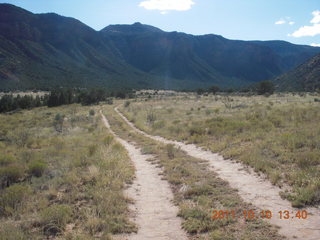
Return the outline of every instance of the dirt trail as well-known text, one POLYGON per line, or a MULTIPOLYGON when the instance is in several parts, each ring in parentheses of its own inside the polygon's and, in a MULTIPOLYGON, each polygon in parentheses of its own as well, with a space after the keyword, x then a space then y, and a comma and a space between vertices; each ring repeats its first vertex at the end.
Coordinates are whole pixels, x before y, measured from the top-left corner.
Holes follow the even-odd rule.
POLYGON ((217 173, 220 178, 229 182, 230 186, 238 190, 239 194, 246 202, 250 203, 263 210, 270 210, 274 216, 269 221, 271 223, 280 227, 279 233, 291 239, 316 240, 320 239, 320 208, 312 208, 298 209, 291 207, 291 203, 289 201, 281 199, 279 193, 281 189, 273 185, 267 180, 259 176, 250 169, 249 172, 245 170, 243 165, 229 160, 225 160, 222 156, 202 149, 192 144, 187 144, 180 142, 169 140, 159 136, 153 136, 146 133, 137 128, 115 107, 115 111, 122 117, 122 119, 136 131, 152 139, 168 144, 173 144, 186 152, 191 156, 208 161, 213 170, 217 173), (307 219, 301 219, 295 218, 295 213, 299 210, 307 210, 308 214, 307 219), (290 219, 280 219, 278 211, 289 211, 290 215, 290 219))
POLYGON ((101 112, 102 119, 105 125, 114 136, 126 149, 135 166, 136 172, 136 177, 133 183, 127 191, 130 198, 134 199, 135 203, 132 209, 135 215, 134 220, 138 226, 138 233, 124 237, 125 239, 136 240, 154 239, 157 240, 182 240, 187 239, 187 236, 181 228, 181 219, 177 217, 178 208, 172 204, 173 195, 167 181, 161 180, 161 170, 146 160, 153 157, 150 155, 145 155, 141 154, 140 149, 118 137, 112 130, 105 116, 101 112))

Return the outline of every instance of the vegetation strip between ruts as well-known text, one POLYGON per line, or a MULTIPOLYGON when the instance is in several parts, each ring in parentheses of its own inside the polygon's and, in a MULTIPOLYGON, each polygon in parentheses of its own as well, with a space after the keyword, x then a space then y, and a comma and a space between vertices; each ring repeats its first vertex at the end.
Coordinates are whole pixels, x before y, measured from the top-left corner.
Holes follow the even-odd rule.
POLYGON ((113 129, 120 137, 135 142, 141 147, 143 152, 147 154, 151 154, 155 156, 153 162, 163 167, 164 177, 171 185, 174 195, 174 202, 179 206, 179 216, 183 218, 182 226, 190 235, 190 239, 283 239, 274 227, 265 222, 260 219, 237 219, 227 218, 214 220, 210 219, 212 210, 235 210, 238 214, 245 210, 257 209, 251 205, 243 202, 235 190, 229 187, 228 183, 218 178, 216 174, 208 169, 208 164, 201 160, 189 156, 182 151, 173 146, 160 143, 137 133, 120 118, 111 106, 105 106, 104 110, 113 129))

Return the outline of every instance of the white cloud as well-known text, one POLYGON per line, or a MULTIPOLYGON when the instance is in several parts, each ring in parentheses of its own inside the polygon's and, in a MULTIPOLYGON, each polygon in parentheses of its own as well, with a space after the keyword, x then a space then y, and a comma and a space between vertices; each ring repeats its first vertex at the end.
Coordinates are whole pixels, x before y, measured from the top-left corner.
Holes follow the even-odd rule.
POLYGON ((320 34, 320 24, 315 24, 311 26, 305 26, 301 27, 293 33, 289 35, 297 38, 299 37, 310 36, 312 37, 320 34))
POLYGON ((285 17, 283 18, 282 18, 275 22, 276 25, 281 25, 286 24, 293 25, 296 23, 290 19, 292 18, 290 17, 285 17))
POLYGON ((144 8, 148 10, 160 10, 162 14, 166 14, 168 10, 169 11, 172 10, 181 11, 185 11, 190 10, 193 4, 196 4, 192 1, 194 0, 148 0, 140 2, 139 6, 144 8))
POLYGON ((320 11, 312 11, 313 19, 309 22, 313 24, 309 26, 305 26, 301 27, 297 30, 291 34, 289 34, 289 36, 299 38, 297 37, 301 37, 308 36, 313 37, 320 34, 320 11))
POLYGON ((320 47, 320 42, 319 44, 315 43, 310 44, 311 46, 316 47, 320 47))
POLYGON ((276 25, 281 25, 286 23, 286 21, 282 19, 275 22, 276 25))
POLYGON ((314 24, 320 23, 320 11, 318 10, 313 12, 312 13, 313 17, 314 16, 312 20, 310 22, 314 24))

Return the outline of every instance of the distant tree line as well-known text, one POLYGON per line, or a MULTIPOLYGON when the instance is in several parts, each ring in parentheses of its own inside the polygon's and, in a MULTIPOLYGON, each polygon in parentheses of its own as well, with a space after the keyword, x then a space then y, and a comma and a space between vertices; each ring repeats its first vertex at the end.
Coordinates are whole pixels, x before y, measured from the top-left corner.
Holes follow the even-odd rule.
POLYGON ((67 89, 59 88, 50 91, 49 93, 42 96, 37 95, 37 96, 28 95, 22 96, 19 95, 15 96, 12 94, 7 94, 3 95, 0 99, 0 113, 13 111, 20 109, 30 109, 36 107, 44 106, 53 107, 70 104, 77 103, 84 105, 92 105, 97 104, 102 101, 107 101, 108 103, 112 103, 112 97, 120 98, 124 99, 125 98, 132 97, 133 95, 132 91, 126 90, 115 92, 111 92, 105 89, 67 89))
POLYGON ((242 92, 247 93, 245 92, 250 92, 254 94, 263 95, 270 95, 274 93, 275 89, 275 87, 273 83, 269 81, 264 81, 260 82, 245 88, 240 88, 236 90, 231 88, 225 89, 221 89, 217 86, 212 86, 206 89, 203 89, 201 88, 196 91, 198 95, 210 94, 215 94, 218 92, 230 93, 237 92, 242 92))

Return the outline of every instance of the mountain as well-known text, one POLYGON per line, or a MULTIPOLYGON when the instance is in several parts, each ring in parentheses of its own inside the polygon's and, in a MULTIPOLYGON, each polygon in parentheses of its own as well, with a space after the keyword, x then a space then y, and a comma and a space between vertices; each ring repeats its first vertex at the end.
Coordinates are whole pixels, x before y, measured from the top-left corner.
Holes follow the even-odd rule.
POLYGON ((117 56, 117 52, 107 38, 102 38, 100 33, 94 30, 77 20, 72 18, 63 17, 53 13, 47 14, 33 14, 27 11, 9 4, 0 4, 0 83, 2 89, 11 88, 45 88, 58 86, 91 87, 100 86, 123 87, 127 85, 126 79, 132 79, 127 87, 136 87, 148 80, 146 74, 130 66, 124 62, 117 56))
POLYGON ((293 70, 288 72, 277 78, 274 81, 276 85, 279 90, 298 91, 314 91, 320 89, 320 53, 305 63, 299 66, 293 70))
POLYGON ((100 31, 96 31, 75 19, 61 16, 53 13, 43 14, 35 14, 10 4, 0 4, 0 89, 6 89, 49 88, 59 86, 82 87, 95 87, 104 86, 111 89, 120 88, 192 89, 217 85, 224 88, 237 87, 276 77, 293 68, 320 52, 319 48, 296 45, 281 41, 247 41, 229 40, 217 35, 209 35, 197 36, 176 32, 166 32, 155 27, 137 23, 130 25, 110 25, 100 31))
POLYGON ((111 39, 125 61, 139 70, 155 75, 184 80, 197 80, 198 83, 213 83, 224 87, 247 84, 269 79, 279 75, 289 70, 320 52, 315 47, 296 45, 282 41, 247 41, 229 40, 217 35, 212 35, 194 36, 189 34, 174 32, 164 32, 159 29, 139 23, 131 25, 112 25, 105 28, 100 32, 111 39))

